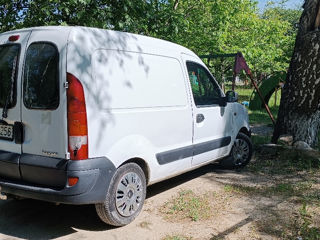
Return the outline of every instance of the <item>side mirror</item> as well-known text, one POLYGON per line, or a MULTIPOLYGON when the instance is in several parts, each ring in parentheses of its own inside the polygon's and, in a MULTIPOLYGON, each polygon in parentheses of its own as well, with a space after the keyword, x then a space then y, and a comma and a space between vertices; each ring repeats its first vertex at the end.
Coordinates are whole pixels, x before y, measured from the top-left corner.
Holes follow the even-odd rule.
POLYGON ((219 100, 219 106, 221 107, 225 107, 227 104, 227 98, 225 97, 221 97, 219 100))
POLYGON ((227 91, 226 94, 226 102, 237 102, 238 100, 238 93, 234 91, 227 91))

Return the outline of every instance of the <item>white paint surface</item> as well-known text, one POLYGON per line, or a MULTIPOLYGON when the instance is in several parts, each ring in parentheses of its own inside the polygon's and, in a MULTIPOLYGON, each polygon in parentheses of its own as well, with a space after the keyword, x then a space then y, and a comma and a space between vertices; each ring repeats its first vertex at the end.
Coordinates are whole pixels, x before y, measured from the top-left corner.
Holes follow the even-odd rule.
MULTIPOLYGON (((27 109, 20 105, 21 80, 22 68, 20 63, 18 86, 18 105, 13 109, 9 111, 9 119, 14 122, 22 119, 25 129, 26 138, 22 148, 22 152, 39 155, 45 155, 54 152, 56 157, 65 158, 68 147, 67 124, 66 91, 64 87, 67 72, 71 73, 81 81, 85 94, 88 123, 89 158, 105 156, 111 160, 117 167, 126 161, 133 158, 141 158, 147 163, 150 174, 150 182, 153 183, 180 173, 227 155, 240 128, 245 127, 249 130, 248 121, 248 116, 242 105, 235 103, 229 103, 225 108, 215 105, 201 109, 195 106, 192 95, 185 62, 189 60, 196 62, 205 67, 201 60, 191 51, 181 46, 162 40, 126 33, 79 27, 40 27, 29 30, 17 31, 26 37, 20 38, 23 52, 32 42, 45 41, 54 43, 58 48, 60 55, 60 103, 58 109, 52 111, 34 110, 27 109), (155 154, 220 138, 225 136, 232 136, 232 141, 229 146, 193 157, 189 157, 163 165, 159 165, 155 154), (203 124, 195 124, 196 113, 203 113, 206 119, 203 124), (31 30, 31 36, 27 44, 27 37, 31 30)), ((21 152, 21 146, 6 142, 0 140, 0 150, 15 152, 21 152)), ((85 143, 78 139, 73 144, 85 143)), ((1 34, 0 41, 8 35, 1 34)), ((24 54, 20 58, 22 64, 24 54)))

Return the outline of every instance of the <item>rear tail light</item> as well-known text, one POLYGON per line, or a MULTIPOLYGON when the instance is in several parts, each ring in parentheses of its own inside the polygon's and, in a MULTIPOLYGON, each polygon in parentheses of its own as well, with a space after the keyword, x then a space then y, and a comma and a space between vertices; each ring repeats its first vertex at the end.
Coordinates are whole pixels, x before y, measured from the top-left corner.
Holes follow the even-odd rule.
POLYGON ((80 160, 88 158, 88 135, 87 120, 86 107, 84 93, 82 85, 80 81, 76 77, 69 73, 67 73, 68 88, 67 91, 67 103, 68 125, 68 147, 70 154, 70 160, 80 160))
POLYGON ((12 35, 10 36, 9 36, 8 40, 12 42, 19 40, 20 36, 21 35, 12 35))

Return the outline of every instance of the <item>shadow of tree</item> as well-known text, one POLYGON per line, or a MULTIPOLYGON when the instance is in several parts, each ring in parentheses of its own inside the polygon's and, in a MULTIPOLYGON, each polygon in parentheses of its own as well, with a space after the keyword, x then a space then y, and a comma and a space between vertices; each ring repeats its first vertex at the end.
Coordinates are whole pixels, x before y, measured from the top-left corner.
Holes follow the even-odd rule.
MULTIPOLYGON (((114 227, 105 224, 98 218, 93 205, 82 205, 78 206, 72 205, 57 205, 50 203, 27 199, 22 200, 9 200, 0 202, 0 233, 10 236, 27 239, 48 239, 61 237, 76 233, 78 229, 89 231, 106 231, 114 229, 114 227)), ((148 189, 147 199, 186 182, 190 181, 195 178, 200 177, 213 170, 211 167, 206 166, 151 186, 148 189)))
POLYGON ((228 238, 228 235, 236 232, 246 224, 250 224, 250 228, 260 236, 264 236, 279 239, 292 239, 302 236, 303 239, 312 239, 320 233, 315 230, 320 225, 312 216, 312 211, 316 217, 320 211, 316 209, 320 202, 319 193, 319 169, 318 165, 306 164, 313 160, 318 161, 319 153, 311 152, 303 152, 299 151, 298 155, 291 149, 281 149, 274 147, 274 150, 263 151, 259 147, 252 162, 248 167, 237 173, 225 172, 222 174, 207 174, 202 177, 227 187, 227 190, 233 194, 235 199, 242 199, 244 203, 237 205, 246 216, 239 222, 230 226, 226 226, 224 230, 218 233, 212 234, 212 239, 223 239, 228 238), (306 209, 304 214, 301 210, 303 205, 308 205, 310 212, 306 209))

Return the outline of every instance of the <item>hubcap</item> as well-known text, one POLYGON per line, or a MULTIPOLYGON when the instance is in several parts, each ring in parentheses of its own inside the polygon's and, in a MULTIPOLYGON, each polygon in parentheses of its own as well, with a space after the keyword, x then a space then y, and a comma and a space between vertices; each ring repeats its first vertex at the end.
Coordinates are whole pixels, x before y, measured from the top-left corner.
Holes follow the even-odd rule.
POLYGON ((136 173, 131 172, 126 174, 121 178, 121 179, 118 184, 116 192, 116 208, 119 214, 125 217, 128 217, 134 214, 138 209, 141 203, 141 202, 143 195, 143 187, 141 183, 141 179, 140 178, 136 173))
POLYGON ((249 146, 247 142, 245 140, 241 139, 236 139, 234 143, 233 150, 233 156, 235 165, 239 166, 246 162, 249 156, 249 146))

